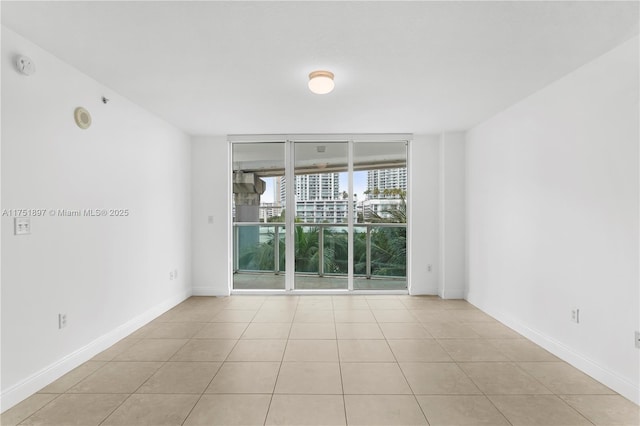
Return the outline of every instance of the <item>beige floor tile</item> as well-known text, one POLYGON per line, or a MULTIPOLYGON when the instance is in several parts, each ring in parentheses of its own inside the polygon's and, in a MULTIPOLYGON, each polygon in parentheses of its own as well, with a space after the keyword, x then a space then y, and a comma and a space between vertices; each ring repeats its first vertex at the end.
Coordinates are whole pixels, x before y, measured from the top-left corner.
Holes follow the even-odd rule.
POLYGON ((596 425, 599 426, 635 426, 640 425, 640 407, 627 399, 619 395, 560 395, 562 399, 596 425))
POLYGON ((300 339, 336 339, 336 326, 333 322, 329 323, 298 323, 294 322, 290 329, 289 339, 299 340, 300 339))
POLYGON ((404 395, 345 395, 345 406, 347 421, 348 425, 382 425, 386 426, 391 425, 397 426, 402 425, 426 425, 428 424, 414 396, 404 395))
POLYGON ((247 296, 237 295, 228 299, 225 305, 225 309, 243 310, 256 310, 262 307, 267 298, 266 296, 247 296))
POLYGON ((378 323, 336 323, 336 328, 337 338, 345 340, 354 339, 385 339, 378 323))
POLYGON ((393 323, 381 323, 379 325, 386 339, 424 339, 431 338, 431 336, 421 324, 393 323))
POLYGON ((285 310, 265 309, 267 310, 261 309, 256 314, 252 320, 253 323, 292 323, 295 311, 291 310, 285 310))
POLYGON ((142 339, 142 340, 129 348, 125 350, 114 358, 114 361, 168 361, 187 341, 187 339, 142 339))
POLYGON ((510 328, 502 324, 495 322, 477 322, 479 323, 466 324, 471 328, 479 335, 484 338, 499 339, 521 339, 524 337, 510 328))
POLYGON ((455 363, 400 363, 400 366, 409 384, 415 394, 434 395, 458 395, 463 394, 470 395, 482 393, 468 377, 455 363))
POLYGON ((319 340, 290 340, 287 344, 283 360, 291 362, 338 362, 338 353, 336 340, 319 340))
POLYGON ((98 424, 156 425, 167 424, 265 424, 345 424, 348 416, 349 424, 425 424, 428 419, 432 425, 506 425, 506 418, 514 425, 570 426, 574 424, 639 425, 640 408, 464 301, 403 295, 305 296, 270 296, 192 297, 167 312, 2 415, 1 424, 98 424))
POLYGON ((198 296, 192 296, 181 303, 179 306, 187 307, 212 309, 218 307, 224 306, 230 299, 226 297, 198 296))
POLYGON ((400 300, 404 297, 405 299, 407 295, 382 294, 365 294, 364 296, 367 301, 376 300, 400 300))
POLYGON ((297 323, 334 323, 334 314, 333 310, 299 310, 295 313, 294 322, 297 323))
POLYGON ((370 310, 334 310, 335 323, 374 323, 376 322, 375 318, 370 310))
POLYGON ((58 394, 46 394, 36 393, 11 408, 0 414, 0 425, 7 426, 14 426, 18 424, 54 399, 58 397, 58 394))
POLYGON ((110 347, 93 357, 90 361, 110 361, 114 359, 117 355, 121 353, 125 350, 134 345, 140 341, 140 339, 126 338, 119 341, 110 347))
POLYGON ((341 370, 344 394, 410 394, 412 393, 404 376, 397 363, 341 363, 341 370))
POLYGON ((467 309, 463 310, 448 310, 451 316, 450 318, 454 319, 462 323, 477 323, 482 322, 499 323, 494 318, 487 314, 477 309, 467 309))
POLYGON ((158 322, 150 325, 150 328, 143 338, 148 339, 188 339, 192 337, 204 327, 206 323, 200 322, 158 322))
POLYGON ((232 339, 234 340, 239 339, 248 326, 248 323, 207 323, 193 338, 216 339, 232 339))
POLYGON ((286 394, 342 394, 342 384, 339 364, 327 362, 283 362, 278 377, 275 389, 275 393, 286 394))
POLYGON ((171 361, 224 361, 235 345, 238 340, 220 339, 192 339, 185 344, 171 359, 171 361))
POLYGON ((435 338, 454 339, 476 339, 480 337, 468 324, 450 323, 425 322, 423 324, 426 330, 435 338))
POLYGON ((39 391, 39 393, 63 393, 82 380, 106 364, 104 361, 87 361, 73 370, 53 382, 39 391))
POLYGON ((414 310, 443 310, 445 307, 442 301, 426 300, 421 299, 417 299, 418 296, 413 296, 412 298, 405 300, 401 300, 401 302, 407 309, 414 310))
POLYGON ((452 396, 434 395, 430 396, 423 395, 416 397, 428 421, 431 426, 509 426, 510 424, 488 399, 484 396, 468 396, 464 395, 456 396, 452 396))
POLYGON ((222 425, 226 426, 237 425, 247 426, 250 425, 263 425, 268 411, 271 395, 252 395, 246 394, 222 395, 212 395, 208 394, 202 396, 184 423, 185 426, 213 426, 222 425))
POLYGON ((162 366, 162 362, 110 362, 71 388, 68 393, 89 393, 93 394, 104 393, 133 393, 150 377, 162 366))
POLYGON ((201 395, 143 394, 133 394, 107 418, 100 426, 180 426, 184 421, 198 400, 201 395))
POLYGON ((260 309, 266 309, 289 310, 295 310, 298 304, 299 296, 283 296, 279 297, 270 297, 265 300, 260 309))
POLYGON ((412 303, 412 305, 408 305, 406 301, 403 301, 408 308, 412 310, 416 310, 429 311, 433 312, 436 311, 444 311, 446 308, 444 301, 440 299, 436 300, 424 300, 413 302, 409 301, 408 303, 412 303))
POLYGON ((533 376, 541 382, 553 392, 557 394, 614 394, 612 390, 567 363, 561 361, 559 362, 523 362, 518 364, 521 368, 533 376))
POLYGON ((281 339, 260 339, 258 340, 240 340, 230 354, 229 353, 228 361, 281 361, 283 356, 287 340, 281 339))
POLYGON ((371 310, 406 310, 405 306, 398 300, 377 300, 367 300, 368 303, 371 310))
POLYGON ((52 426, 69 426, 73 425, 84 426, 98 425, 116 408, 126 399, 128 395, 118 394, 63 394, 58 397, 21 423, 22 425, 41 426, 49 425, 52 426))
POLYGON ((273 393, 280 366, 280 362, 225 362, 216 375, 207 389, 206 393, 234 394, 235 393, 251 393, 255 394, 264 393, 273 393))
POLYGON ((500 362, 481 362, 477 363, 460 363, 459 366, 474 382, 485 394, 495 395, 500 394, 549 394, 552 392, 530 375, 526 373, 516 365, 512 363, 500 362))
POLYGON ((375 318, 378 323, 418 323, 417 318, 412 315, 408 310, 404 309, 400 310, 396 309, 392 310, 371 310, 375 318))
POLYGON ((455 361, 462 362, 485 361, 508 361, 509 358, 484 339, 438 339, 438 341, 444 349, 455 361))
POLYGON ((332 301, 330 297, 320 296, 319 295, 320 299, 311 299, 316 296, 306 296, 299 299, 297 311, 317 311, 326 310, 333 311, 333 305, 332 301))
POLYGON ((211 322, 220 311, 221 313, 221 309, 199 308, 183 308, 168 312, 164 314, 159 318, 160 322, 211 322))
POLYGON ((434 323, 449 324, 459 324, 459 322, 453 318, 449 318, 452 316, 450 311, 447 311, 443 309, 411 309, 410 311, 413 316, 421 323, 426 324, 434 323))
POLYGON ((213 317, 211 322, 237 322, 244 323, 251 322, 258 310, 229 309, 225 309, 220 312, 213 317))
POLYGON ((338 297, 333 297, 333 310, 370 310, 369 305, 364 297, 360 298, 356 298, 351 296, 342 296, 338 297))
POLYGON ((446 309, 462 309, 477 310, 477 308, 473 305, 467 301, 462 299, 449 299, 447 300, 442 300, 442 304, 445 308, 446 309))
POLYGON ((244 332, 241 337, 243 339, 287 339, 291 328, 291 323, 251 323, 244 332))
POLYGON ((151 321, 145 325, 139 328, 133 332, 128 335, 127 338, 132 339, 141 339, 145 337, 146 337, 153 327, 157 324, 168 324, 168 322, 151 321))
POLYGON ((399 340, 388 340, 389 345, 398 362, 452 362, 451 358, 435 339, 401 339, 399 340))
POLYGON ((318 426, 337 426, 346 424, 343 398, 342 395, 274 395, 269 410, 265 425, 318 426))
POLYGON ((550 395, 504 395, 502 396, 489 396, 489 398, 513 426, 563 426, 592 425, 588 420, 556 396, 550 395))
POLYGON ((547 351, 529 340, 523 339, 489 339, 491 340, 486 340, 513 361, 518 361, 527 362, 525 361, 536 362, 545 361, 556 362, 561 361, 556 357, 547 351))
POLYGON ((338 340, 339 354, 341 362, 395 362, 394 356, 385 340, 338 340))
POLYGON ((221 362, 167 362, 137 390, 137 393, 153 394, 157 393, 168 394, 180 394, 187 393, 202 394, 220 367, 221 362))

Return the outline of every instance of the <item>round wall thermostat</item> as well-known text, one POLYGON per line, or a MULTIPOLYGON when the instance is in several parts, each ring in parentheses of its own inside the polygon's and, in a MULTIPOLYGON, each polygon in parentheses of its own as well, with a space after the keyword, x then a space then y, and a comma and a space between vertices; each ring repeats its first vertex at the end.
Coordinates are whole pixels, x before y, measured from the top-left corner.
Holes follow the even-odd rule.
POLYGON ((90 127, 92 121, 90 113, 86 109, 82 107, 77 107, 74 112, 74 118, 77 125, 82 129, 86 129, 90 127))

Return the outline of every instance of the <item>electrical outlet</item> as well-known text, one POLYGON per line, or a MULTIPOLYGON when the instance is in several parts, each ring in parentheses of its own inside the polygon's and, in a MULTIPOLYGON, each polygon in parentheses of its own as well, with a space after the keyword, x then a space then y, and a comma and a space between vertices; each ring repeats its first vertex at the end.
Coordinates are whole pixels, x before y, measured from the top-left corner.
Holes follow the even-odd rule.
POLYGON ((430 272, 432 271, 432 266, 430 263, 427 267, 427 271, 430 272))
POLYGON ((580 312, 579 308, 572 308, 571 313, 571 320, 572 322, 579 323, 580 321, 580 312))
POLYGON ((172 271, 170 271, 170 280, 173 280, 174 278, 174 272, 172 271))
POLYGON ((640 331, 635 331, 635 346, 636 348, 640 348, 640 331))
POLYGON ((30 218, 26 217, 22 217, 18 218, 19 217, 15 218, 14 219, 14 235, 27 235, 31 234, 30 218))
POLYGON ((59 313, 61 314, 58 314, 58 325, 59 329, 65 328, 67 324, 67 315, 63 313, 59 313))

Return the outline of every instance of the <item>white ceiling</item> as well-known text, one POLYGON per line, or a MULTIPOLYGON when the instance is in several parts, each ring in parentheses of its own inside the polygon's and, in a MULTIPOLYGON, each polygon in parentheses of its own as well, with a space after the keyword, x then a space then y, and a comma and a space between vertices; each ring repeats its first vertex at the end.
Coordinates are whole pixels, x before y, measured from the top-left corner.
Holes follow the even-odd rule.
POLYGON ((2 2, 2 23, 109 87, 190 134, 267 133, 425 133, 467 129, 588 62, 638 33, 638 2, 240 2, 93 2, 2 2), (327 96, 311 95, 306 86, 309 71, 327 68, 335 73, 336 90, 327 96))

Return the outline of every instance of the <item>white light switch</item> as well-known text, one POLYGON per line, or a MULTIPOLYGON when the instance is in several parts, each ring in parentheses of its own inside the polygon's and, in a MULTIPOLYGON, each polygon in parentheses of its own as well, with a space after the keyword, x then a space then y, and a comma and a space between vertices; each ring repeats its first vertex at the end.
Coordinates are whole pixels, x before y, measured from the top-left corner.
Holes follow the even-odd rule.
POLYGON ((14 234, 17 235, 27 235, 31 233, 30 218, 14 218, 14 234))

